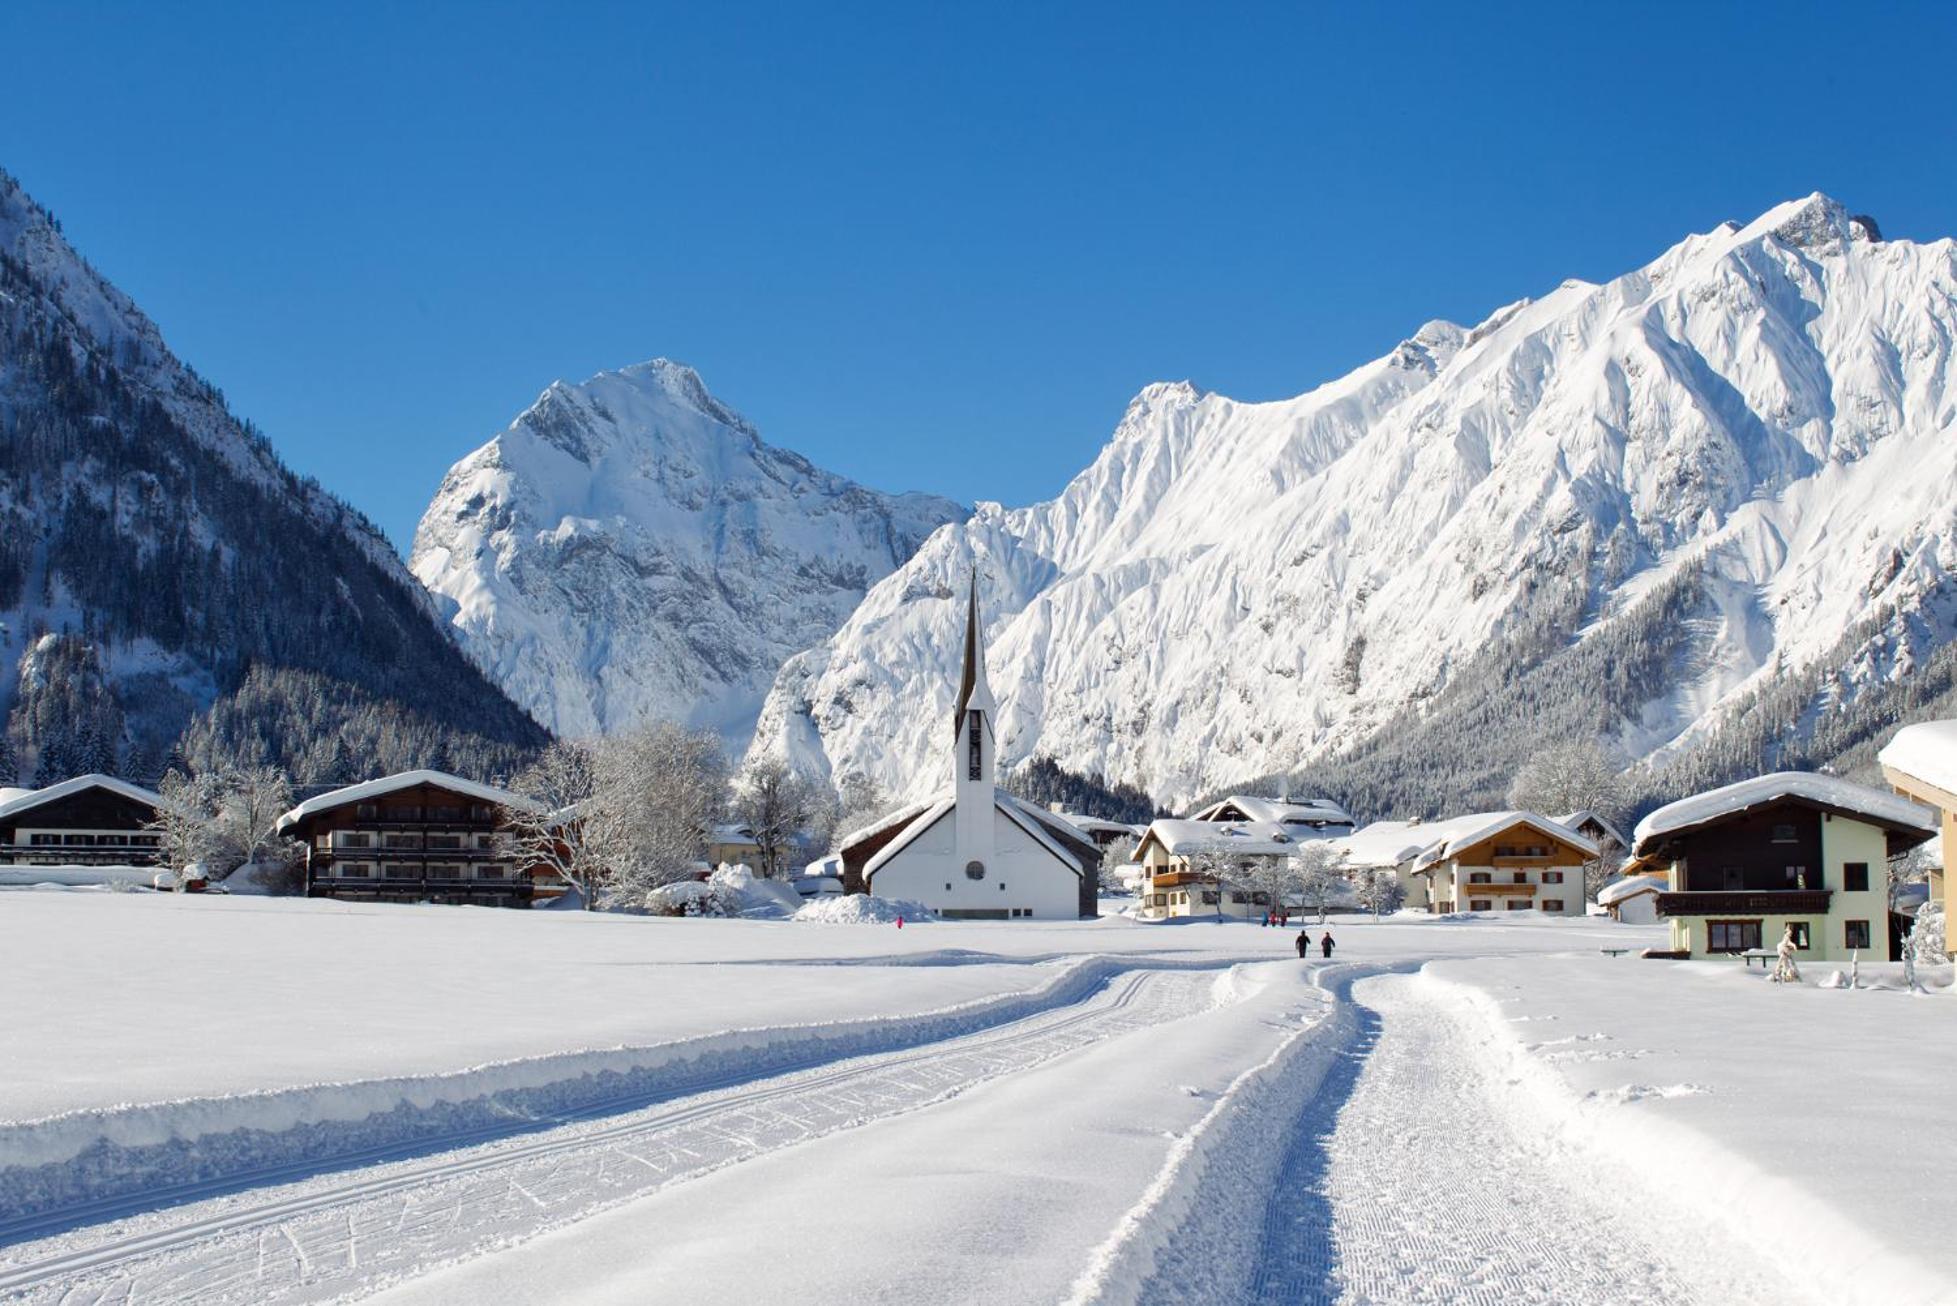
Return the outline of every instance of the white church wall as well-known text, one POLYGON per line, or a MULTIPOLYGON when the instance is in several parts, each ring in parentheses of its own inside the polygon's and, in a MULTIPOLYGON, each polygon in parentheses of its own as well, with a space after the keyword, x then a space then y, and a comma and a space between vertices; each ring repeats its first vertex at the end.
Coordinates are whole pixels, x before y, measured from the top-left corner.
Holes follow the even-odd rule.
POLYGON ((869 890, 880 897, 918 900, 936 911, 1003 911, 1039 919, 1076 919, 1079 914, 1079 877, 1028 832, 995 808, 992 855, 984 861, 981 878, 972 878, 954 846, 955 821, 949 813, 872 873, 869 890))

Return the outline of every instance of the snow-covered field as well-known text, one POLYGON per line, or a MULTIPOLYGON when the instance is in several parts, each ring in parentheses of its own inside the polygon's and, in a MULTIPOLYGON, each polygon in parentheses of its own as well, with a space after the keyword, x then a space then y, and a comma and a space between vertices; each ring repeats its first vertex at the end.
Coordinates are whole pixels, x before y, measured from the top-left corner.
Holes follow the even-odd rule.
POLYGON ((16 992, 0 1051, 0 1300, 280 1302, 373 1295, 430 1302, 649 1301, 1957 1302, 1957 1251, 1938 1218, 1957 1137, 1940 1114, 1957 1074, 1950 992, 1782 990, 1732 964, 1652 962, 1599 950, 1659 942, 1660 929, 1541 918, 1336 920, 1337 960, 1296 960, 1291 932, 1212 922, 849 925, 662 919, 71 891, 0 893, 0 948, 16 992))

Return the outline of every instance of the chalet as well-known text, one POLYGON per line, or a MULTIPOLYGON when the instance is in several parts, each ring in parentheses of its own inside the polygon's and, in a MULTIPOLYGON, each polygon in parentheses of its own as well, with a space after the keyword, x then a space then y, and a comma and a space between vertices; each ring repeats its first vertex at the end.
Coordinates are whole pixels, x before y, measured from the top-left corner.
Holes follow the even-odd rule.
POLYGON ((101 774, 87 774, 41 789, 21 792, 0 805, 0 862, 18 866, 156 866, 161 838, 152 828, 163 800, 153 791, 101 774))
POLYGON ((1941 903, 1946 923, 1957 918, 1957 898, 1949 872, 1957 865, 1957 721, 1946 720, 1921 723, 1901 729, 1880 752, 1877 759, 1886 780, 1899 793, 1937 810, 1942 861, 1930 873, 1929 898, 1941 903))
POLYGON ((1612 881, 1599 891, 1597 901, 1610 918, 1621 923, 1649 924, 1658 921, 1657 898, 1668 889, 1668 879, 1661 875, 1628 875, 1612 881))
POLYGON ((1630 842, 1614 824, 1596 813, 1588 810, 1580 810, 1556 818, 1557 823, 1584 836, 1608 856, 1614 848, 1619 856, 1629 851, 1630 842))
POLYGON ((1052 812, 999 790, 995 782, 997 705, 986 678, 974 576, 966 618, 963 672, 953 707, 950 736, 951 788, 929 801, 913 804, 846 838, 841 848, 844 891, 917 901, 944 917, 968 919, 1073 919, 1097 915, 1100 850, 1076 828, 1052 812))
POLYGON ((1809 959, 1847 959, 1851 953, 1890 956, 1886 860, 1932 837, 1937 830, 1935 814, 1913 802, 1834 777, 1800 772, 1781 772, 1744 781, 1674 802, 1647 815, 1634 832, 1633 855, 1669 867, 1669 889, 1656 897, 1657 914, 1670 923, 1672 952, 1692 956, 1774 948, 1791 926, 1798 949, 1809 959))
POLYGON ((1550 819, 1529 811, 1499 811, 1467 815, 1430 825, 1430 842, 1414 860, 1411 874, 1424 882, 1430 911, 1435 913, 1534 910, 1553 915, 1582 916, 1587 911, 1583 865, 1600 855, 1598 847, 1586 837, 1550 819))
POLYGON ((707 837, 706 860, 709 867, 717 867, 721 865, 747 865, 752 869, 760 866, 762 850, 750 827, 743 823, 722 823, 711 827, 707 837))
POLYGON ((1150 823, 1135 853, 1140 868, 1141 915, 1151 920, 1204 915, 1245 919, 1260 917, 1273 907, 1267 892, 1250 887, 1253 881, 1269 863, 1285 861, 1312 838, 1296 838, 1286 827, 1270 822, 1162 819, 1150 823))
POLYGON ((1198 821, 1239 824, 1266 824, 1278 826, 1293 838, 1331 838, 1352 834, 1355 824, 1350 814, 1336 802, 1322 798, 1296 802, 1287 797, 1274 799, 1249 795, 1232 795, 1204 807, 1187 819, 1198 821))
POLYGON ((505 808, 535 809, 528 800, 500 789, 432 770, 414 770, 338 789, 302 802, 279 818, 275 829, 304 845, 306 894, 311 897, 520 906, 561 891, 561 886, 539 869, 515 864, 504 823, 505 808))

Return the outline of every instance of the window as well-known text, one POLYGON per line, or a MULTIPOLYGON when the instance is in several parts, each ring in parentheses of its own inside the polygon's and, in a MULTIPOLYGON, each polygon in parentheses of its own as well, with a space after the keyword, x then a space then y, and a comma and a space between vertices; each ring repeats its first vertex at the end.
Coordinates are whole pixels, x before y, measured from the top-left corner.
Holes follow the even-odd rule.
POLYGON ((1546 884, 1560 884, 1564 882, 1564 872, 1560 871, 1544 871, 1542 878, 1542 882, 1546 884))
POLYGON ((463 810, 462 806, 431 806, 426 809, 427 820, 448 822, 462 820, 463 810))
POLYGON ((1527 872, 1519 871, 1512 873, 1512 883, 1517 884, 1526 884, 1529 882, 1527 872))
POLYGON ((356 804, 356 819, 364 821, 372 821, 378 819, 378 805, 370 803, 356 804))
POLYGON ((1487 884, 1492 882, 1492 877, 1490 873, 1486 872, 1471 872, 1468 881, 1471 884, 1487 884))
POLYGON ((83 834, 71 834, 63 836, 62 843, 69 846, 84 846, 93 845, 95 841, 94 836, 83 834))
POLYGON ((420 878, 418 868, 410 864, 389 863, 383 867, 383 878, 393 880, 403 880, 420 878))
POLYGON ((1807 875, 1805 866, 1797 866, 1784 867, 1785 882, 1789 889, 1807 889, 1807 875))
POLYGON ((1506 903, 1506 909, 1511 911, 1526 910, 1530 908, 1531 904, 1526 898, 1509 898, 1506 903))
POLYGON ((1867 863, 1846 863, 1843 868, 1844 876, 1844 891, 1857 892, 1867 891, 1869 887, 1869 868, 1867 863))
POLYGON ((965 873, 968 879, 974 881, 982 881, 985 876, 985 867, 981 861, 974 860, 967 863, 965 873))
POLYGON ((1559 899, 1545 899, 1540 906, 1544 912, 1561 913, 1564 909, 1564 901, 1559 899))
POLYGON ((373 868, 371 864, 355 862, 341 865, 332 870, 332 874, 342 878, 371 878, 373 868))
POLYGON ((1469 903, 1469 910, 1473 912, 1483 912, 1491 910, 1491 900, 1475 900, 1471 899, 1469 903))
POLYGON ((1219 892, 1215 889, 1203 889, 1200 894, 1200 899, 1203 905, 1212 906, 1219 905, 1219 892))
POLYGON ((508 868, 501 865, 484 865, 477 868, 477 878, 483 880, 495 880, 499 881, 508 878, 508 868))
POLYGON ((1755 920, 1745 921, 1709 921, 1707 926, 1708 934, 1708 951, 1716 953, 1734 953, 1760 948, 1762 922, 1755 920))
MULTIPOLYGON (((428 866, 426 872, 428 877, 434 879, 463 879, 462 869, 459 865, 437 863, 428 866)), ((489 868, 481 868, 486 872, 489 868)))
POLYGON ((976 710, 968 713, 969 727, 969 746, 968 779, 975 781, 982 779, 982 732, 981 715, 976 710))
POLYGON ((430 849, 445 850, 458 850, 463 848, 462 836, 454 834, 429 834, 427 838, 427 845, 430 849))
POLYGON ((476 846, 480 849, 488 850, 495 847, 497 836, 490 834, 482 834, 477 837, 477 842, 476 846))
POLYGON ((1773 825, 1772 841, 1776 843, 1797 843, 1799 839, 1794 824, 1782 823, 1773 825))
POLYGON ((59 835, 43 833, 39 833, 31 835, 31 846, 58 846, 62 840, 59 835))
POLYGON ((1870 922, 1866 920, 1849 920, 1844 923, 1844 946, 1853 949, 1867 949, 1871 947, 1871 935, 1870 922))
POLYGON ((1789 922, 1786 927, 1787 932, 1792 935, 1796 949, 1805 950, 1810 949, 1810 937, 1809 924, 1805 922, 1789 922))
POLYGON ((1156 907, 1162 907, 1167 905, 1167 895, 1162 893, 1157 893, 1152 895, 1150 905, 1156 907))
POLYGON ((364 832, 346 832, 338 835, 338 843, 341 847, 357 849, 363 849, 371 847, 371 835, 364 832))
POLYGON ((387 848, 395 848, 408 849, 420 847, 420 836, 412 833, 387 833, 383 839, 383 846, 387 848))
POLYGON ((1722 886, 1726 891, 1738 891, 1744 888, 1744 873, 1741 867, 1730 866, 1722 868, 1720 873, 1722 886))

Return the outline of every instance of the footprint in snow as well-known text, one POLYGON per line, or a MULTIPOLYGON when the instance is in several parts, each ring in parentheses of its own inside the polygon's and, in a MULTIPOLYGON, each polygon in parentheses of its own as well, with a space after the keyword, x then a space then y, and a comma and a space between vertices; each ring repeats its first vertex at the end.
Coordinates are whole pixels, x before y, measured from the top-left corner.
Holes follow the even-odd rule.
POLYGON ((1604 1105, 1623 1105, 1653 1098, 1666 1099, 1709 1094, 1712 1090, 1704 1086, 1688 1083, 1657 1086, 1637 1084, 1625 1085, 1615 1089, 1594 1091, 1586 1095, 1586 1099, 1604 1105))

